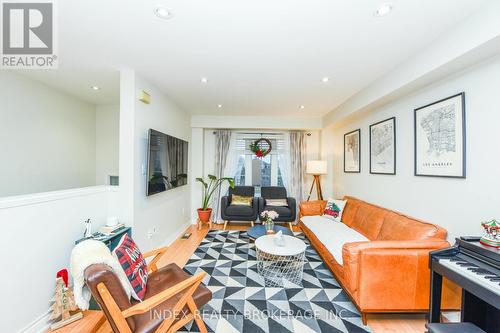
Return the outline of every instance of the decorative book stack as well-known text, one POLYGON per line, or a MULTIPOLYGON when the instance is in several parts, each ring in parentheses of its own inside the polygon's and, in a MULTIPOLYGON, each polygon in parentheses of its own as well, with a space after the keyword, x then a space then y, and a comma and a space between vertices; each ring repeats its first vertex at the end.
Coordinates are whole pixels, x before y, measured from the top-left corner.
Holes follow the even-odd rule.
POLYGON ((122 223, 120 223, 113 226, 102 226, 99 230, 99 232, 105 235, 110 235, 122 228, 124 228, 125 225, 122 223))

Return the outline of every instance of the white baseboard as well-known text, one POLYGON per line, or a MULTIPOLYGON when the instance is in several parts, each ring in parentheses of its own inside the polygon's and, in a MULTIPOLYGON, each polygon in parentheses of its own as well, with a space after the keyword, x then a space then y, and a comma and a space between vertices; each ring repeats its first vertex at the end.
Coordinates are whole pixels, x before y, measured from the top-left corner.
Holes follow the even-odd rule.
POLYGON ((170 236, 163 242, 163 246, 169 246, 176 240, 182 236, 184 232, 192 223, 189 221, 187 221, 187 222, 183 224, 177 229, 173 232, 171 236, 170 236))
POLYGON ((25 327, 18 332, 20 333, 41 333, 47 331, 50 325, 49 320, 50 315, 50 311, 48 311, 42 315, 29 324, 25 327))

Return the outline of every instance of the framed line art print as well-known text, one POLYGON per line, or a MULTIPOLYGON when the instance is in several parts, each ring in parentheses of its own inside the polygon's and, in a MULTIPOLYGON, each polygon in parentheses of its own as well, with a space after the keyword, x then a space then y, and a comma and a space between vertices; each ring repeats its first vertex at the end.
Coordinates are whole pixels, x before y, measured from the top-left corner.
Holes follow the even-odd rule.
POLYGON ((360 173, 360 153, 361 149, 360 148, 361 140, 360 136, 361 130, 357 129, 344 135, 344 173, 360 173))
POLYGON ((369 126, 370 154, 370 174, 377 174, 396 175, 396 122, 395 117, 392 117, 369 126))
POLYGON ((428 176, 441 177, 466 178, 466 137, 465 114, 465 93, 460 93, 414 110, 414 134, 415 132, 414 145, 415 163, 414 168, 415 176, 428 176))

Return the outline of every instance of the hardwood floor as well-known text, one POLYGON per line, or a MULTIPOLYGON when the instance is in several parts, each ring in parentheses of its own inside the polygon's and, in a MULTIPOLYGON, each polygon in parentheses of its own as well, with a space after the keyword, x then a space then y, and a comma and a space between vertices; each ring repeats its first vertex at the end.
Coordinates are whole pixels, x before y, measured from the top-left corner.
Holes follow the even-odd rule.
MULTIPOLYGON (((424 333, 426 320, 424 314, 372 314, 367 316, 368 324, 374 333, 424 333)), ((205 226, 199 231, 194 224, 186 229, 186 232, 192 232, 190 239, 177 239, 169 248, 167 252, 159 262, 159 266, 163 266, 173 262, 182 267, 185 265, 189 258, 208 232, 207 226, 205 226)), ((231 224, 227 226, 227 230, 246 230, 251 224, 231 224)), ((222 225, 213 224, 211 229, 222 229, 222 225)))

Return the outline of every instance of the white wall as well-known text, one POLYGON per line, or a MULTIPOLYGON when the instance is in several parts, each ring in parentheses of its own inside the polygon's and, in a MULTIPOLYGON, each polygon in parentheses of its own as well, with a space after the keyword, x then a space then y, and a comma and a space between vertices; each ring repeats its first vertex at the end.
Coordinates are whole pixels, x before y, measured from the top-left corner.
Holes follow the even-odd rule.
POLYGON ((116 216, 119 211, 116 187, 92 186, 105 183, 105 177, 95 175, 98 168, 102 174, 109 172, 118 173, 118 107, 102 107, 87 103, 39 82, 15 73, 2 71, 0 75, 0 99, 2 104, 0 108, 0 219, 3 237, 1 252, 12 258, 9 268, 0 278, 1 285, 14 287, 5 288, 0 305, 1 309, 10 309, 1 321, 3 331, 14 332, 21 330, 38 331, 46 326, 46 316, 54 290, 55 273, 63 268, 69 268, 69 257, 75 241, 83 236, 84 220, 91 218, 95 230, 104 223, 109 216, 116 216), (100 112, 96 117, 96 110, 100 112))
POLYGON ((324 184, 325 191, 331 191, 338 197, 348 194, 440 225, 448 230, 450 242, 459 235, 477 235, 481 233, 480 222, 487 219, 500 218, 500 209, 498 204, 500 200, 500 174, 498 170, 500 163, 498 127, 500 123, 500 112, 498 112, 498 87, 500 87, 500 57, 497 57, 425 88, 382 107, 349 120, 336 127, 334 125, 322 131, 322 156, 334 164, 324 184), (467 179, 456 179, 414 176, 413 121, 414 109, 463 91, 465 92, 466 104, 467 146, 467 179), (396 115, 397 151, 397 175, 369 175, 369 148, 368 125, 396 115), (361 127, 361 174, 347 174, 343 172, 343 135, 348 132, 361 127))
MULTIPOLYGON (((151 196, 146 197, 146 176, 142 171, 146 170, 147 160, 148 130, 152 128, 161 132, 189 141, 191 133, 189 114, 179 108, 171 101, 156 87, 132 71, 122 71, 122 95, 126 100, 121 99, 125 104, 121 105, 121 117, 125 116, 125 121, 121 122, 120 133, 120 153, 131 154, 124 163, 132 162, 132 168, 124 173, 122 167, 122 160, 120 160, 120 181, 124 180, 127 187, 132 188, 133 198, 133 231, 134 239, 144 251, 170 243, 186 228, 190 218, 190 184, 151 196), (145 104, 139 101, 137 97, 140 90, 146 90, 151 96, 151 104, 145 104), (148 238, 148 232, 156 230, 152 238, 148 238)), ((199 161, 192 161, 189 163, 196 163, 199 161)), ((124 198, 127 202, 130 198, 124 198)))
POLYGON ((4 286, 0 303, 3 313, 1 323, 3 332, 18 332, 40 317, 40 328, 46 324, 46 315, 54 292, 56 272, 64 268, 69 268, 69 257, 75 241, 83 236, 84 220, 91 218, 94 229, 104 224, 108 216, 116 214, 117 209, 114 205, 117 188, 101 186, 0 199, 0 219, 3 237, 0 247, 1 251, 7 259, 4 263, 4 271, 0 276, 0 285, 4 286))
POLYGON ((109 179, 107 178, 111 175, 118 176, 119 167, 119 121, 120 113, 119 105, 98 105, 95 109, 95 115, 96 121, 95 125, 96 139, 96 164, 95 168, 96 172, 95 184, 109 184, 109 179))
POLYGON ((58 91, 44 84, 11 72, 1 71, 0 76, 0 187, 0 197, 83 187, 95 185, 96 131, 95 106, 81 101, 58 91))

